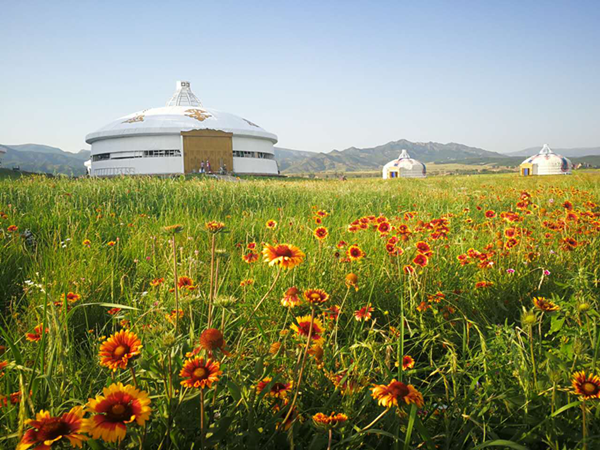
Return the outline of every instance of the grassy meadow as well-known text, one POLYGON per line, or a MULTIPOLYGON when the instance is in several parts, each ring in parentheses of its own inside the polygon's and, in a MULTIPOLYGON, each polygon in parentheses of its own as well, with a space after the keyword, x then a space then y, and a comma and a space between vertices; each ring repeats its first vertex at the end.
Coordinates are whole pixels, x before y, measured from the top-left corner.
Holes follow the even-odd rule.
POLYGON ((28 176, 0 181, 0 448, 24 448, 159 449, 241 448, 346 449, 591 449, 600 448, 600 387, 598 313, 600 286, 600 173, 591 171, 570 176, 520 178, 515 174, 443 177, 420 180, 253 180, 236 183, 180 178, 65 179, 28 176))

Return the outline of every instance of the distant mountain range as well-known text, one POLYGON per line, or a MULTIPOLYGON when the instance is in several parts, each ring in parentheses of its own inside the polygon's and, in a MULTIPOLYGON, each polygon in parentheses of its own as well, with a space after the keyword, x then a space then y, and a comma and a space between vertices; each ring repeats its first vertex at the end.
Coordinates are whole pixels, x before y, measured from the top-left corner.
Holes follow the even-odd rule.
POLYGON ((33 144, 24 144, 22 145, 0 145, 7 152, 1 158, 2 167, 8 168, 19 167, 21 171, 57 174, 64 174, 74 176, 86 175, 86 169, 83 163, 90 158, 90 150, 82 150, 77 153, 66 152, 58 148, 43 145, 33 144))
MULTIPOLYGON (((492 164, 499 166, 515 167, 520 164, 525 156, 533 155, 539 151, 537 147, 507 154, 502 154, 456 143, 449 144, 413 142, 404 139, 371 148, 361 148, 351 147, 344 150, 334 150, 328 153, 320 153, 275 147, 275 157, 283 174, 335 172, 367 172, 380 170, 384 164, 398 157, 402 149, 406 149, 412 157, 426 163, 446 164, 479 165, 492 164)), ((2 158, 2 167, 7 168, 19 167, 23 171, 79 176, 87 174, 83 163, 90 158, 90 150, 82 150, 77 153, 66 152, 56 147, 34 144, 0 145, 7 152, 2 158)), ((585 162, 596 166, 600 165, 600 147, 553 149, 557 152, 571 158, 574 163, 585 162)))

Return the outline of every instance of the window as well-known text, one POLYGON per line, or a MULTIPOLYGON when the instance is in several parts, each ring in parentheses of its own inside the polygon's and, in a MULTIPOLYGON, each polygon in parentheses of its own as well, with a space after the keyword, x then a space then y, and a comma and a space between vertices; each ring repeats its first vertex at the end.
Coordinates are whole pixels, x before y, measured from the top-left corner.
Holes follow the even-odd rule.
POLYGON ((237 151, 233 151, 233 157, 240 158, 248 158, 269 159, 274 159, 274 155, 269 153, 259 152, 255 152, 236 150, 237 151))
POLYGON ((181 151, 174 149, 169 149, 167 150, 156 150, 134 151, 125 152, 105 153, 99 154, 92 156, 92 161, 100 161, 112 159, 114 160, 119 159, 124 159, 165 157, 181 157, 181 151))
POLYGON ((110 159, 110 153, 105 153, 101 154, 95 155, 92 157, 92 161, 99 161, 106 160, 110 159))

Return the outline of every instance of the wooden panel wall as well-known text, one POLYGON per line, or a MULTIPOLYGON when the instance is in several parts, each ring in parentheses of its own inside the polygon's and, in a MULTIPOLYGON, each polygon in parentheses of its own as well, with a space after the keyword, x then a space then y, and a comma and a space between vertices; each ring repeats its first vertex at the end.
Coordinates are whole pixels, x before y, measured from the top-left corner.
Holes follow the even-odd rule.
POLYGON ((183 140, 183 147, 184 169, 184 173, 200 172, 201 161, 209 160, 213 173, 218 173, 222 163, 226 165, 227 171, 232 172, 233 166, 232 133, 210 130, 193 130, 195 131, 182 132, 183 140))

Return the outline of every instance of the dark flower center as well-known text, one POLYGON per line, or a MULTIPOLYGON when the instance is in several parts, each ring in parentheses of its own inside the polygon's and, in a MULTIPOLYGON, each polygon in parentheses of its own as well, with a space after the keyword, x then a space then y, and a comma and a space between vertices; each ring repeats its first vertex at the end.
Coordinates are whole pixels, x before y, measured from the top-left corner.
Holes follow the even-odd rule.
POLYGON ((286 385, 283 383, 276 383, 272 386, 271 390, 272 392, 277 393, 281 392, 286 390, 286 385))
POLYGON ((128 346, 124 345, 120 345, 114 350, 113 355, 117 358, 121 358, 124 354, 129 352, 129 350, 128 346))
POLYGON ((64 421, 60 418, 51 418, 50 420, 42 424, 39 430, 38 434, 38 438, 43 441, 48 440, 53 440, 61 436, 64 436, 70 434, 72 430, 68 423, 64 421))
POLYGON ((197 367, 193 372, 193 377, 199 380, 201 380, 207 378, 208 378, 208 371, 203 367, 197 367))
POLYGON ((583 392, 588 395, 593 395, 597 393, 600 389, 597 385, 591 382, 587 382, 583 383, 582 388, 583 392))
POLYGON ((114 403, 109 410, 106 415, 109 422, 123 422, 130 419, 132 415, 132 409, 130 404, 126 403, 114 403))

